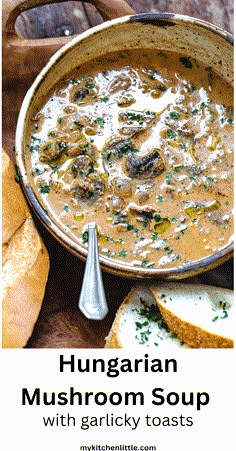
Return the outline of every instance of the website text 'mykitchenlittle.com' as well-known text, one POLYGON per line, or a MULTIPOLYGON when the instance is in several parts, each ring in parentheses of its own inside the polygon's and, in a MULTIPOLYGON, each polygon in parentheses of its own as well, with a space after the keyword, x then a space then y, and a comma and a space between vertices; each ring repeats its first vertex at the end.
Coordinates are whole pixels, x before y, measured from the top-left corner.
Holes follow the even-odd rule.
POLYGON ((155 446, 142 445, 140 446, 129 444, 131 445, 123 445, 125 444, 117 445, 100 445, 96 444, 94 445, 81 445, 80 447, 80 451, 157 451, 157 447, 155 446))

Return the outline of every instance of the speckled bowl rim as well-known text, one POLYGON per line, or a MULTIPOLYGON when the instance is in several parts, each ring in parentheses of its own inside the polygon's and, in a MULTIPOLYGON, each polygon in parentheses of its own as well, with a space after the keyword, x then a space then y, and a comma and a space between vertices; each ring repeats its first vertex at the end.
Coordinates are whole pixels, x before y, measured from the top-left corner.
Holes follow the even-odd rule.
MULTIPOLYGON (((203 20, 188 16, 169 13, 144 13, 111 20, 90 29, 72 39, 69 43, 65 45, 54 54, 46 65, 41 71, 26 94, 22 104, 17 123, 15 147, 17 168, 19 173, 22 187, 28 201, 37 216, 46 228, 62 246, 82 260, 86 260, 87 253, 87 249, 69 237, 67 233, 63 231, 57 223, 51 220, 40 203, 29 182, 24 161, 24 127, 26 115, 34 94, 38 89, 47 72, 68 52, 81 41, 94 34, 101 32, 105 29, 118 24, 133 22, 147 23, 160 26, 165 26, 172 25, 176 22, 180 22, 193 23, 210 31, 219 35, 228 41, 233 46, 234 39, 231 34, 217 26, 203 20)), ((164 280, 176 280, 194 276, 215 268, 232 258, 234 243, 232 242, 226 246, 213 254, 209 256, 185 265, 167 268, 151 268, 135 267, 125 262, 121 262, 104 256, 99 256, 102 269, 108 272, 119 276, 136 279, 143 278, 152 278, 164 280)))

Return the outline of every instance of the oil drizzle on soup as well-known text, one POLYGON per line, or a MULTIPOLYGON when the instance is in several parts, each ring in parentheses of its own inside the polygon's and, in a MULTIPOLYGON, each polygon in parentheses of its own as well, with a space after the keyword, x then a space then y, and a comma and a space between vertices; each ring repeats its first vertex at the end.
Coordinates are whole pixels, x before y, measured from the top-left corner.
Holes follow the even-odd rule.
POLYGON ((185 265, 216 252, 232 240, 233 222, 232 214, 233 198, 233 89, 210 67, 206 67, 191 57, 165 52, 133 50, 110 54, 78 67, 58 84, 32 118, 33 124, 27 152, 27 164, 31 168, 32 182, 44 207, 64 229, 83 245, 87 246, 88 235, 86 224, 95 220, 99 230, 99 251, 101 255, 128 263, 133 266, 152 268, 185 265))

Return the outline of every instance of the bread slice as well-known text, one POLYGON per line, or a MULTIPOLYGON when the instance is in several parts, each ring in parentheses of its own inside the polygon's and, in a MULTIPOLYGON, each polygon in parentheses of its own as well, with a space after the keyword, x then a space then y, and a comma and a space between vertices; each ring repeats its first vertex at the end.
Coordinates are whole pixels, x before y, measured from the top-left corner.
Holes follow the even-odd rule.
POLYGON ((164 323, 156 304, 155 299, 147 285, 136 285, 130 292, 117 311, 112 327, 106 340, 105 348, 124 348, 131 349, 140 348, 140 344, 144 348, 158 348, 163 346, 167 349, 181 348, 185 345, 179 341, 173 333, 167 331, 167 327, 164 323))
POLYGON ((8 243, 11 238, 16 231, 22 224, 26 218, 30 216, 30 212, 26 202, 23 194, 18 184, 14 179, 16 172, 14 165, 5 151, 3 151, 2 154, 2 243, 4 244, 8 243))
POLYGON ((3 150, 2 200, 2 210, 3 222, 2 233, 3 237, 2 260, 2 348, 20 348, 25 346, 32 333, 36 321, 41 308, 48 276, 49 268, 49 258, 46 248, 41 239, 35 226, 26 202, 19 186, 14 179, 15 170, 14 165, 9 158, 7 154, 3 150))
POLYGON ((231 348, 234 346, 235 310, 233 299, 234 298, 233 291, 211 286, 180 283, 163 283, 154 285, 150 287, 162 316, 168 327, 182 341, 189 347, 194 348, 231 348))

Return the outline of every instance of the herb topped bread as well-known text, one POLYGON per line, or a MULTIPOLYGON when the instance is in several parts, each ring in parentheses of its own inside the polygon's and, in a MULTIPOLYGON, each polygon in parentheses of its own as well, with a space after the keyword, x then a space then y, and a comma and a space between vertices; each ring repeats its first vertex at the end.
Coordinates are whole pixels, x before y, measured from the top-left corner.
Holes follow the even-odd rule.
POLYGON ((131 289, 131 291, 123 302, 118 310, 109 334, 106 340, 105 348, 128 348, 130 349, 139 348, 140 346, 149 348, 163 346, 167 349, 180 348, 186 345, 178 340, 175 334, 168 330, 167 326, 164 322, 158 308, 154 297, 148 286, 142 285, 137 285, 131 289))
POLYGON ((133 288, 119 308, 106 341, 105 348, 127 348, 132 349, 137 348, 141 345, 148 348, 161 347, 166 349, 183 348, 233 348, 233 324, 234 312, 232 291, 204 285, 194 285, 182 283, 170 282, 156 285, 138 285, 133 288))
POLYGON ((3 149, 2 156, 2 348, 21 348, 25 346, 31 335, 41 307, 44 295, 49 269, 49 259, 47 251, 43 243, 35 226, 23 194, 18 183, 14 180, 15 172, 14 164, 3 149))
POLYGON ((233 302, 233 291, 216 287, 205 285, 195 285, 179 283, 166 284, 158 286, 151 286, 150 288, 155 298, 164 321, 172 332, 176 333, 179 339, 187 343, 189 347, 196 348, 233 348, 235 310, 233 302))

